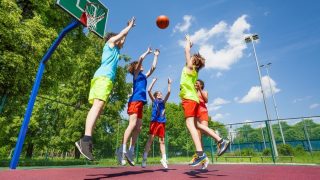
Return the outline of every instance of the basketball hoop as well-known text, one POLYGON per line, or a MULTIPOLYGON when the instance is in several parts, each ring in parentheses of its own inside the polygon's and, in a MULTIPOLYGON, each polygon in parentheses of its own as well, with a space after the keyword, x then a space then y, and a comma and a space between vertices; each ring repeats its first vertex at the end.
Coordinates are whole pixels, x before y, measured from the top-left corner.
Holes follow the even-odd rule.
POLYGON ((80 20, 82 24, 83 24, 88 27, 88 29, 92 31, 96 30, 97 24, 99 22, 104 19, 107 14, 105 11, 105 8, 100 5, 101 4, 88 2, 86 5, 85 10, 81 16, 80 20))

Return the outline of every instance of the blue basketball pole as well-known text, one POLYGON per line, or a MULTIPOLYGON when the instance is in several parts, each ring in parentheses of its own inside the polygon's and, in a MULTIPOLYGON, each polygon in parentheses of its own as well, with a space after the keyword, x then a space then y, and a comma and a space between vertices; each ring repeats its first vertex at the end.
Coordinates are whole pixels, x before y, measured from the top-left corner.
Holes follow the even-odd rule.
POLYGON ((31 94, 28 104, 27 108, 22 125, 20 131, 17 141, 16 146, 14 150, 14 154, 11 160, 10 165, 10 169, 16 169, 22 149, 27 131, 28 130, 28 126, 33 109, 36 98, 39 88, 45 66, 45 63, 48 61, 52 54, 60 43, 61 41, 68 32, 80 25, 80 22, 77 20, 73 20, 69 25, 64 28, 43 57, 40 63, 36 77, 31 94))

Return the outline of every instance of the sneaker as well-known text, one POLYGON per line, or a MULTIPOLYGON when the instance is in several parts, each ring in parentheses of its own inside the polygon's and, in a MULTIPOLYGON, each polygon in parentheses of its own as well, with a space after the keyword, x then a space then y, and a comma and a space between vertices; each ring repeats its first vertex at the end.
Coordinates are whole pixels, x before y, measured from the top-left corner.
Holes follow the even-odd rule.
POLYGON ((144 168, 146 167, 147 163, 147 159, 143 159, 142 162, 141 167, 144 168))
POLYGON ((189 163, 189 165, 193 163, 195 158, 197 157, 197 154, 194 154, 192 157, 192 158, 189 163))
POLYGON ((124 153, 123 153, 121 148, 118 148, 117 152, 117 156, 118 164, 122 166, 126 165, 126 161, 125 158, 124 153))
POLYGON ((206 170, 209 164, 209 160, 208 157, 204 159, 201 164, 202 164, 202 168, 200 169, 205 170, 206 170))
POLYGON ((230 142, 229 140, 223 140, 222 142, 217 144, 218 148, 217 152, 219 153, 216 155, 220 156, 223 155, 228 148, 229 148, 230 142))
POLYGON ((161 159, 160 161, 163 167, 166 169, 168 168, 168 164, 167 160, 161 159))
POLYGON ((124 153, 126 159, 128 163, 132 166, 136 165, 135 164, 133 158, 134 160, 134 153, 130 151, 126 152, 128 153, 124 153))
POLYGON ((92 154, 92 141, 88 141, 88 142, 83 141, 82 137, 80 140, 75 143, 76 146, 81 154, 86 158, 91 161, 95 160, 94 159, 94 158, 92 154))
POLYGON ((206 158, 207 158, 206 154, 204 152, 202 156, 198 156, 197 154, 197 156, 194 160, 193 163, 189 164, 189 165, 193 166, 197 166, 206 158))

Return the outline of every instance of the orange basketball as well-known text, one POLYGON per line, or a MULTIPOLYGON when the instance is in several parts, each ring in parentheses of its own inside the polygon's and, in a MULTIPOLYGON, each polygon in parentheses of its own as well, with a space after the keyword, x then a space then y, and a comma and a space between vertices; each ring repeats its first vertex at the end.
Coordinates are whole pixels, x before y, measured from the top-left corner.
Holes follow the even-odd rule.
POLYGON ((160 15, 159 17, 158 15, 156 22, 157 26, 161 29, 164 29, 168 27, 169 25, 169 19, 168 17, 164 15, 160 15))

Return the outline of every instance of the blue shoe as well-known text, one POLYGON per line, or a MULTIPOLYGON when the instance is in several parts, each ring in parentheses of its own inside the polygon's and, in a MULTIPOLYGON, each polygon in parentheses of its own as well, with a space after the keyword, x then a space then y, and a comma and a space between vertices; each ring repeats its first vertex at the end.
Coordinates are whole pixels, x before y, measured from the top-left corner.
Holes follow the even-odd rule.
POLYGON ((207 158, 206 154, 204 152, 202 156, 198 156, 194 158, 194 161, 190 164, 188 165, 193 166, 197 166, 206 158, 207 158))

